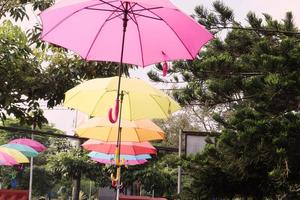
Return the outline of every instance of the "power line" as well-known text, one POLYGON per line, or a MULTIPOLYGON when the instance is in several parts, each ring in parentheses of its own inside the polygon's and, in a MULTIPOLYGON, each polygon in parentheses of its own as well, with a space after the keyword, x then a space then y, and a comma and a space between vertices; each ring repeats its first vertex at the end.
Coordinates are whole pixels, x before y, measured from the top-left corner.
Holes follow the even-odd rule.
MULTIPOLYGON (((34 135, 49 136, 61 138, 65 138, 82 141, 82 142, 87 140, 90 138, 87 138, 79 137, 75 135, 71 135, 59 134, 52 131, 43 131, 28 129, 16 127, 12 127, 0 126, 0 129, 12 132, 33 134, 34 135)), ((160 151, 173 152, 178 152, 178 148, 174 147, 170 147, 160 146, 154 145, 155 148, 160 151)))

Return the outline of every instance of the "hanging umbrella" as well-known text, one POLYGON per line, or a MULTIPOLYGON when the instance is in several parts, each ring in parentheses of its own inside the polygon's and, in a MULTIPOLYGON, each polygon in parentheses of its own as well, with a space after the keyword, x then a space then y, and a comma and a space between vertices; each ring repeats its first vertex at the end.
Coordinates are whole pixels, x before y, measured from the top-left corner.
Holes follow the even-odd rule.
POLYGON ((145 66, 164 61, 184 59, 193 59, 197 56, 199 49, 213 37, 205 28, 189 16, 183 13, 168 0, 109 0, 66 0, 58 3, 42 12, 40 16, 42 21, 43 29, 41 36, 42 40, 62 46, 71 50, 77 53, 83 58, 87 60, 96 60, 122 62, 141 66, 145 66))
MULTIPOLYGON (((140 160, 151 159, 152 157, 148 154, 132 155, 120 154, 120 159, 123 160, 140 160)), ((115 154, 107 154, 93 151, 89 153, 88 156, 92 158, 106 159, 109 160, 116 160, 115 158, 115 154)))
POLYGON ((30 157, 36 157, 38 154, 38 152, 32 148, 26 145, 18 144, 6 144, 1 146, 17 150, 24 154, 25 156, 30 157))
MULTIPOLYGON (((155 124, 149 120, 140 120, 134 121, 122 120, 120 127, 122 128, 121 133, 122 137, 119 138, 121 142, 142 142, 152 140, 160 140, 164 139, 164 132, 155 124)), ((99 118, 95 117, 90 119, 85 123, 78 127, 75 131, 80 137, 90 138, 99 140, 107 142, 114 142, 118 141, 118 129, 118 125, 110 123, 108 119, 104 118, 99 118)))
MULTIPOLYGON (((41 152, 46 150, 47 149, 44 145, 37 141, 32 139, 22 138, 18 138, 20 139, 15 139, 9 142, 9 144, 16 144, 25 145, 33 149, 38 152, 41 152)), ((29 187, 29 197, 31 200, 32 189, 33 171, 33 157, 31 157, 30 160, 30 170, 29 187)))
MULTIPOLYGON (((120 153, 121 154, 133 155, 146 154, 156 154, 156 149, 148 142, 121 142, 120 153)), ((114 154, 116 150, 116 143, 114 142, 103 142, 98 140, 94 140, 90 139, 82 144, 83 148, 89 151, 94 151, 109 154, 114 154)))
MULTIPOLYGON (((208 31, 189 16, 183 13, 178 9, 168 0, 114 0, 110 1, 104 0, 66 0, 49 8, 40 14, 43 26, 43 30, 41 36, 43 40, 65 47, 77 53, 87 60, 94 60, 113 61, 120 62, 118 84, 117 88, 114 115, 112 109, 109 110, 109 118, 111 122, 116 122, 119 118, 119 102, 122 102, 123 93, 120 91, 123 63, 126 63, 144 66, 164 61, 164 75, 167 69, 166 61, 182 59, 193 59, 197 56, 199 49, 213 37, 208 31)), ((119 199, 119 190, 117 190, 117 199, 119 199)), ((116 143, 119 149, 119 142, 116 143)))
POLYGON ((44 145, 39 142, 35 140, 24 138, 18 138, 20 139, 15 139, 9 142, 9 144, 19 144, 28 146, 35 150, 35 151, 40 152, 45 151, 47 149, 44 145))
MULTIPOLYGON (((144 159, 145 160, 126 160, 124 161, 124 165, 139 165, 147 163, 148 161, 144 159)), ((115 160, 111 160, 96 158, 91 158, 91 160, 104 164, 116 165, 115 164, 115 160)))
MULTIPOLYGON (((123 95, 122 104, 122 119, 133 120, 157 118, 168 118, 170 114, 180 109, 179 104, 160 90, 157 89, 142 80, 138 79, 122 78, 121 90, 123 95)), ((98 78, 87 81, 84 82, 67 91, 65 94, 64 106, 76 109, 86 113, 91 116, 96 116, 107 117, 107 111, 111 105, 111 102, 115 100, 115 95, 117 95, 118 77, 112 77, 110 78, 98 78)))
MULTIPOLYGON (((122 78, 123 80, 120 103, 120 109, 117 102, 115 111, 116 109, 118 112, 113 120, 110 114, 109 120, 103 120, 108 127, 101 129, 107 131, 95 132, 80 132, 80 126, 76 131, 79 136, 108 141, 116 141, 116 165, 119 166, 120 161, 119 158, 120 147, 121 141, 140 141, 138 142, 152 140, 163 139, 163 137, 161 129, 153 128, 153 123, 148 122, 144 122, 143 126, 135 126, 138 131, 130 132, 135 134, 127 134, 126 129, 123 122, 125 118, 130 120, 150 118, 165 118, 169 117, 171 113, 176 111, 181 108, 175 101, 159 90, 152 87, 139 79, 134 79, 122 78), (118 125, 112 128, 112 122, 119 117, 118 125), (149 128, 152 129, 149 135, 149 128), (120 110, 120 116, 118 114, 120 110)), ((114 98, 116 91, 116 87, 120 85, 117 77, 112 78, 96 79, 85 82, 66 92, 64 105, 73 108, 78 109, 92 115, 105 116, 105 109, 110 107, 110 103, 114 98)), ((120 185, 120 166, 117 169, 117 177, 114 179, 118 180, 118 185, 120 185)), ((89 127, 90 131, 95 130, 93 125, 89 127)), ((117 189, 117 195, 119 192, 117 189)))
POLYGON ((19 163, 29 163, 29 161, 27 157, 19 151, 14 149, 9 148, 1 146, 0 147, 0 152, 8 154, 10 156, 16 160, 14 161, 17 161, 19 163))
POLYGON ((42 21, 43 28, 41 36, 42 40, 70 49, 77 53, 87 60, 92 60, 113 61, 120 62, 118 84, 116 96, 115 113, 115 118, 113 119, 111 108, 109 113, 112 122, 116 122, 118 117, 119 105, 121 92, 120 88, 123 63, 127 63, 142 66, 144 66, 164 61, 183 59, 193 59, 197 56, 199 49, 213 37, 206 29, 189 16, 183 13, 168 0, 161 1, 157 0, 114 0, 110 1, 106 0, 65 0, 43 11, 40 16, 42 21))
POLYGON ((19 164, 13 157, 8 154, 4 152, 0 152, 0 165, 7 166, 11 166, 19 164))

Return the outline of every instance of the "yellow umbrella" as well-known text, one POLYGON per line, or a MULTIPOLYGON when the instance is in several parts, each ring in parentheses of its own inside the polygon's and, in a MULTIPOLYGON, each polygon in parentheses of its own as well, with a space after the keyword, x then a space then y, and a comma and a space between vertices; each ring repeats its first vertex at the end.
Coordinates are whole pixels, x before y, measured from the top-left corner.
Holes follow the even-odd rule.
MULTIPOLYGON (((160 140, 164 139, 164 132, 155 124, 149 120, 139 120, 135 121, 121 120, 121 142, 141 142, 153 140, 160 140)), ((90 119, 85 123, 80 126, 75 130, 77 134, 81 137, 90 138, 99 140, 107 142, 116 142, 118 138, 118 124, 113 124, 106 118, 95 117, 90 119)))
POLYGON ((14 158, 18 163, 29 163, 29 161, 27 157, 19 151, 14 149, 1 146, 0 148, 0 152, 3 152, 14 158))
MULTIPOLYGON (((136 120, 156 118, 168 118, 170 114, 180 109, 180 105, 160 90, 156 89, 143 81, 138 79, 133 79, 117 77, 96 79, 87 81, 77 86, 66 92, 65 97, 64 106, 76 109, 86 113, 92 116, 106 117, 109 112, 109 121, 113 123, 118 122, 117 130, 117 134, 113 137, 117 144, 116 153, 117 176, 112 180, 117 180, 119 187, 120 183, 120 172, 122 163, 119 158, 121 142, 123 137, 125 138, 121 132, 122 128, 121 123, 124 119, 132 121, 132 120, 136 120), (114 116, 113 118, 112 114, 111 104, 116 100, 114 116)), ((128 136, 128 139, 133 140, 134 136, 128 136)))
MULTIPOLYGON (((170 114, 180 109, 180 105, 160 90, 157 89, 139 79, 122 78, 121 90, 124 95, 122 105, 122 119, 133 120, 159 118, 168 118, 170 114)), ((64 106, 76 109, 86 113, 92 116, 97 116, 106 117, 109 109, 115 100, 117 93, 118 77, 112 77, 110 78, 100 78, 87 81, 67 91, 65 97, 64 106)))

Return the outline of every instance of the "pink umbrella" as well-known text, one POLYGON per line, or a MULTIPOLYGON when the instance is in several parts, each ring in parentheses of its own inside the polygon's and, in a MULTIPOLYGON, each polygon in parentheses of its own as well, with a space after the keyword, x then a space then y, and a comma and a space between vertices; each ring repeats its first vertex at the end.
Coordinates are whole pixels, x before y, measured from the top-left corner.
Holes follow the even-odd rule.
MULTIPOLYGON (((126 160, 124 164, 125 165, 139 165, 144 164, 148 161, 146 160, 126 160)), ((96 158, 91 158, 91 160, 104 164, 106 164, 115 165, 115 161, 113 160, 102 159, 96 158)))
POLYGON ((14 158, 7 154, 3 152, 0 152, 0 165, 9 166, 11 166, 19 164, 14 158))
MULTIPOLYGON (((147 154, 156 154, 156 149, 148 142, 140 142, 142 143, 134 142, 122 142, 121 145, 120 150, 120 154, 134 155, 147 154)), ((91 151, 95 151, 107 154, 114 154, 116 150, 116 146, 115 142, 104 142, 96 140, 89 140, 82 144, 82 145, 86 150, 91 151)))
POLYGON ((45 151, 47 149, 44 145, 39 142, 35 140, 23 138, 19 138, 21 139, 15 139, 9 142, 9 144, 19 144, 26 145, 39 152, 45 151))
MULTIPOLYGON (((83 58, 87 60, 96 60, 120 62, 119 77, 122 73, 123 63, 145 66, 161 62, 165 62, 164 67, 166 73, 167 66, 166 61, 185 59, 194 59, 197 55, 200 48, 214 37, 205 28, 189 16, 183 13, 168 0, 64 0, 42 12, 40 16, 43 24, 43 30, 41 35, 41 39, 48 42, 65 47, 77 53, 83 58)), ((118 117, 120 93, 120 82, 117 92, 114 118, 110 109, 109 115, 112 122, 116 122, 118 117)))

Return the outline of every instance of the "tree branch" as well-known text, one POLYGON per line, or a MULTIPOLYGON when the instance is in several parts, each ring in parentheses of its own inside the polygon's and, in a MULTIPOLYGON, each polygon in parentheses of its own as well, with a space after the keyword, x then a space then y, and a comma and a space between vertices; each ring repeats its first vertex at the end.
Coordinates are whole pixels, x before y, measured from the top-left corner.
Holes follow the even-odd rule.
POLYGON ((217 29, 225 29, 242 30, 254 31, 267 32, 276 33, 287 34, 300 35, 300 32, 288 31, 284 31, 272 29, 265 29, 249 28, 242 27, 230 26, 231 27, 225 26, 216 26, 211 28, 212 30, 217 29))
POLYGON ((7 1, 3 2, 2 6, 0 8, 0 19, 3 14, 4 16, 5 11, 4 13, 4 8, 8 3, 10 0, 5 0, 7 1))

